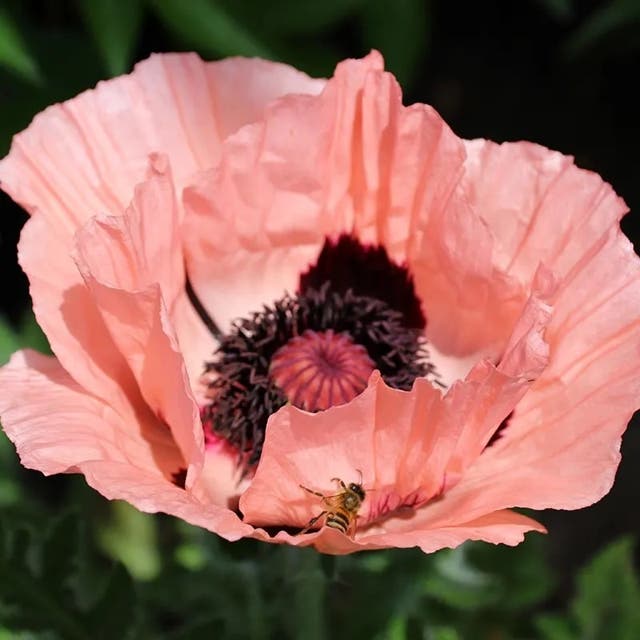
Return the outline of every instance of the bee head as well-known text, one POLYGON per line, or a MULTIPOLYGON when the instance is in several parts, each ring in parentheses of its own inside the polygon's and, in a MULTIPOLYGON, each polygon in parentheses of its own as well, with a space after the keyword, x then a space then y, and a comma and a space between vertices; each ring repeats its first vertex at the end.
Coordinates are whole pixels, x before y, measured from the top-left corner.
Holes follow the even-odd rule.
POLYGON ((365 497, 365 492, 361 484, 351 483, 348 486, 349 490, 356 494, 360 499, 362 501, 364 501, 365 497))

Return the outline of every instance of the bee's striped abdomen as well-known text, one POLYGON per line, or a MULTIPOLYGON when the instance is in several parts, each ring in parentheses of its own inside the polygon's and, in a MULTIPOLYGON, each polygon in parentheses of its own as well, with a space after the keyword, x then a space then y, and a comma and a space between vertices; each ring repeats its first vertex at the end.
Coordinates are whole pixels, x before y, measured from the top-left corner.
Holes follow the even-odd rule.
POLYGON ((346 534, 349 528, 350 520, 347 514, 341 511, 337 511, 328 513, 326 517, 326 526, 337 529, 343 533, 346 534))
POLYGON ((347 485, 337 477, 331 480, 339 484, 341 491, 334 495, 327 496, 320 492, 300 485, 305 491, 321 498, 325 508, 322 512, 311 519, 301 533, 305 533, 310 530, 324 517, 323 525, 335 529, 346 535, 354 535, 357 522, 359 509, 365 498, 365 491, 360 483, 351 483, 347 485))

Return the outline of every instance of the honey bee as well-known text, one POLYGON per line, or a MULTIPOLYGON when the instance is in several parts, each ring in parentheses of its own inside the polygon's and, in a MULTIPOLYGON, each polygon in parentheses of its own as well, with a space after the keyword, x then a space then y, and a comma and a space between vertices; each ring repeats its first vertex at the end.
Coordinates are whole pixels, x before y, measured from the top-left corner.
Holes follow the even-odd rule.
POLYGON ((345 484, 340 478, 332 478, 331 482, 336 482, 341 488, 341 492, 328 496, 301 485, 302 489, 321 498, 323 503, 327 507, 322 512, 310 520, 306 526, 300 533, 305 533, 310 529, 324 516, 324 525, 338 530, 346 535, 353 536, 359 510, 365 498, 366 493, 362 485, 362 476, 360 472, 360 481, 356 483, 345 484))

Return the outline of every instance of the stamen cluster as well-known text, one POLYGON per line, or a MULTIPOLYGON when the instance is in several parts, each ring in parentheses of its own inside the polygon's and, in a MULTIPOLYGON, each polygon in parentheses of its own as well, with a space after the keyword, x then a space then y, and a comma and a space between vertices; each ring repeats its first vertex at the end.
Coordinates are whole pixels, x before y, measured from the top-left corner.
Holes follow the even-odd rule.
POLYGON ((386 302, 366 296, 355 295, 350 289, 343 293, 332 290, 330 282, 326 282, 318 289, 308 289, 298 297, 289 295, 247 318, 237 320, 228 334, 222 337, 214 359, 206 364, 206 372, 215 376, 209 387, 210 403, 202 409, 204 425, 231 443, 239 452, 243 466, 250 469, 260 457, 268 417, 289 401, 270 375, 271 360, 279 349, 308 330, 317 332, 328 331, 347 334, 353 343, 363 347, 387 384, 398 389, 409 390, 416 377, 428 375, 433 369, 428 360, 421 332, 407 327, 402 313, 391 308, 386 302))

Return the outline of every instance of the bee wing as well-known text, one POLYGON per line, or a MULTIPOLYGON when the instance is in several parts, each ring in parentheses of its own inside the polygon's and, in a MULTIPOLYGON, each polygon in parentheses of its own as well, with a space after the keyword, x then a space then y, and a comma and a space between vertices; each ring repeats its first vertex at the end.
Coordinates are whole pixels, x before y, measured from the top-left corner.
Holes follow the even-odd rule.
POLYGON ((331 510, 334 510, 342 506, 343 500, 343 493, 333 495, 329 496, 325 496, 323 499, 324 504, 331 510))

